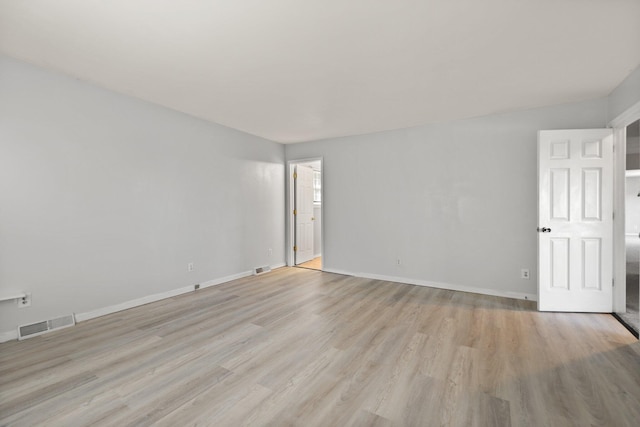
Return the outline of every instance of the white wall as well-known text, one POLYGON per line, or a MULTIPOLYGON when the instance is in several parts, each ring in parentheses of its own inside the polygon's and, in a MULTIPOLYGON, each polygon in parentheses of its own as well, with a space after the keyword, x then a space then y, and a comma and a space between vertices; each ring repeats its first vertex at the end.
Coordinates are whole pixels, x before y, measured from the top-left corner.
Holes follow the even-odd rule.
POLYGON ((592 128, 605 127, 607 99, 559 106, 367 135, 339 138, 285 146, 288 160, 323 157, 324 197, 324 233, 323 261, 326 269, 362 275, 402 278, 414 283, 437 282, 462 288, 484 289, 499 294, 536 294, 537 236, 537 133, 541 129, 592 128), (520 268, 531 268, 531 280, 520 280, 520 268))
POLYGON ((76 312, 80 313, 250 270, 254 266, 284 263, 284 147, 278 144, 115 93, 4 57, 0 57, 0 294, 12 289, 32 292, 32 307, 18 309, 15 301, 0 302, 0 333, 14 330, 15 326, 76 312), (187 273, 187 262, 195 262, 195 272, 187 273))

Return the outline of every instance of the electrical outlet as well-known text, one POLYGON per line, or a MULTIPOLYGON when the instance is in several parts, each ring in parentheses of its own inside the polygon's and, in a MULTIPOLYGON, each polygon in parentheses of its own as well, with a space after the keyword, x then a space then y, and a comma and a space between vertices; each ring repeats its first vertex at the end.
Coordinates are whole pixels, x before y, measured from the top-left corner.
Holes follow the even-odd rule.
POLYGON ((18 305, 20 308, 32 306, 31 305, 32 300, 31 293, 27 293, 25 296, 17 300, 18 304, 18 305))
POLYGON ((271 257, 272 255, 272 248, 268 248, 268 256, 271 257))
POLYGON ((529 269, 521 269, 521 279, 526 279, 526 280, 530 279, 530 273, 529 269))
POLYGON ((192 262, 190 263, 188 263, 188 272, 193 272, 194 270, 194 263, 192 262))

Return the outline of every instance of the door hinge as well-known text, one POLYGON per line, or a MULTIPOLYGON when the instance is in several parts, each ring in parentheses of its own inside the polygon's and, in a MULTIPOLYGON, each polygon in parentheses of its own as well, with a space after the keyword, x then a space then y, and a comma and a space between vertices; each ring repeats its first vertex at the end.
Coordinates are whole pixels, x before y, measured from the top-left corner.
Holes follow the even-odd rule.
POLYGON ((297 215, 297 209, 294 209, 293 212, 294 215, 297 215))
POLYGON ((295 179, 297 179, 298 175, 297 176, 297 172, 294 172, 293 177, 295 179))
POLYGON ((293 249, 295 253, 297 250, 297 246, 294 246, 293 249))

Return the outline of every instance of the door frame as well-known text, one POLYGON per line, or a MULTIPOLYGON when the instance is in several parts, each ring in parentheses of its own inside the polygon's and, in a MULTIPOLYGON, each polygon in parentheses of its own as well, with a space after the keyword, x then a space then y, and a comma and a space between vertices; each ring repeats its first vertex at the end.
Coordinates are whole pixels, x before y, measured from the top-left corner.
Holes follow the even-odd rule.
POLYGON ((322 253, 321 266, 321 270, 324 270, 324 263, 326 254, 325 237, 325 226, 326 222, 325 217, 324 176, 324 170, 323 157, 308 158, 296 159, 287 161, 286 178, 286 199, 285 203, 286 237, 286 265, 291 267, 295 266, 295 258, 293 249, 295 242, 295 219, 293 213, 293 202, 295 198, 295 189, 293 175, 296 165, 316 161, 320 161, 321 197, 321 229, 320 242, 322 253))
POLYGON ((613 207, 614 211, 613 230, 613 275, 614 279, 613 298, 613 312, 618 313, 626 312, 626 258, 625 235, 625 192, 626 180, 625 176, 626 170, 626 127, 640 119, 640 102, 638 102, 608 123, 608 127, 613 129, 614 161, 614 202, 613 207))

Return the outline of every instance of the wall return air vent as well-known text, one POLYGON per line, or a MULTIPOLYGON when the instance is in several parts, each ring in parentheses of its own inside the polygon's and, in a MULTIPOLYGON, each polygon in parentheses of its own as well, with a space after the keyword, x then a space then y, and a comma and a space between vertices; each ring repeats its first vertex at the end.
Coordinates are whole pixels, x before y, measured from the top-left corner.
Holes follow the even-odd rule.
POLYGON ((18 326, 18 339, 21 340, 44 334, 50 331, 76 325, 75 324, 75 319, 73 314, 70 315, 26 325, 18 326))
POLYGON ((264 266, 262 267, 258 267, 254 269, 254 275, 258 275, 270 272, 271 271, 271 267, 269 266, 264 266))

